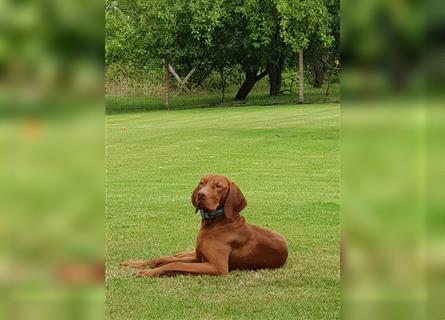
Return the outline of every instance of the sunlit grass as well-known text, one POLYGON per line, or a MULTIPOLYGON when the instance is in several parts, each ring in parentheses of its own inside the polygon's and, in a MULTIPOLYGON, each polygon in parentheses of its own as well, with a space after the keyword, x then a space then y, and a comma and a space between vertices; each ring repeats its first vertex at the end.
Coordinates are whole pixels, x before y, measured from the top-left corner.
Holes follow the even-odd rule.
POLYGON ((264 107, 250 106, 238 108, 211 108, 115 115, 106 116, 107 175, 106 180, 106 252, 107 270, 106 293, 106 315, 109 319, 339 319, 340 300, 339 255, 339 159, 338 150, 339 128, 339 105, 308 105, 276 105, 264 107), (232 272, 226 277, 194 276, 179 276, 170 278, 140 279, 133 276, 131 272, 119 268, 119 262, 129 258, 146 258, 166 255, 193 248, 200 221, 190 202, 190 195, 200 176, 210 171, 227 175, 237 183, 247 198, 248 206, 242 213, 249 222, 276 230, 285 236, 289 244, 290 255, 287 263, 282 269, 251 272, 232 272))

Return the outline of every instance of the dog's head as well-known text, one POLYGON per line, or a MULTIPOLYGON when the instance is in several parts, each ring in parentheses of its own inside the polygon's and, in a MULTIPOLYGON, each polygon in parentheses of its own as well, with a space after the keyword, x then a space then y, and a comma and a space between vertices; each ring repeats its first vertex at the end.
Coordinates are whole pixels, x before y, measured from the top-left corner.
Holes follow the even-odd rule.
POLYGON ((232 182, 224 176, 215 174, 210 174, 202 177, 192 193, 192 203, 197 210, 202 210, 210 212, 213 212, 220 208, 224 208, 224 213, 225 217, 231 220, 235 215, 240 213, 247 205, 246 199, 236 184, 232 182))

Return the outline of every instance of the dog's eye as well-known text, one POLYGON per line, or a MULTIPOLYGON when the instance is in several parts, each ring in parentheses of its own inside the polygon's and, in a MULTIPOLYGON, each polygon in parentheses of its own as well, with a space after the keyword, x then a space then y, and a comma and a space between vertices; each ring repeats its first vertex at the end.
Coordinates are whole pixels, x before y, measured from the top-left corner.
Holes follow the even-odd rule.
POLYGON ((204 185, 204 182, 202 181, 200 181, 199 185, 204 185))
POLYGON ((221 185, 216 185, 216 188, 220 189, 224 187, 221 185))

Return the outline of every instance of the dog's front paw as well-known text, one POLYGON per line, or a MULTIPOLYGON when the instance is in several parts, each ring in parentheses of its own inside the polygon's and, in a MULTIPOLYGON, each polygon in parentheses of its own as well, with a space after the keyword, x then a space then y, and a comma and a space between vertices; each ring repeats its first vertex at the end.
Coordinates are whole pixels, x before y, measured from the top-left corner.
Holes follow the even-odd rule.
POLYGON ((142 271, 138 271, 135 275, 138 277, 158 277, 159 275, 159 273, 153 270, 140 270, 142 271))
POLYGON ((147 260, 126 260, 120 264, 122 268, 123 267, 128 268, 133 268, 138 269, 146 267, 148 265, 147 260))
POLYGON ((175 253, 174 257, 179 258, 183 258, 189 255, 188 254, 187 252, 181 252, 176 254, 175 253))

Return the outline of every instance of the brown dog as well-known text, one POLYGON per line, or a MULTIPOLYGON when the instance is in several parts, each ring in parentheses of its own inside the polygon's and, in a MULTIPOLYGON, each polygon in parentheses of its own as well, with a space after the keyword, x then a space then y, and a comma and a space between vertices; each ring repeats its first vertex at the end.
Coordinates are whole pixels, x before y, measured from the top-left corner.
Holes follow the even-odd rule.
POLYGON ((180 253, 172 257, 161 257, 151 260, 125 261, 122 266, 142 269, 150 266, 152 270, 141 270, 137 274, 144 277, 153 277, 176 274, 190 274, 223 275, 234 269, 249 269, 274 268, 281 267, 287 260, 288 250, 286 241, 280 234, 245 222, 245 218, 240 216, 240 212, 246 207, 247 203, 242 193, 235 183, 220 175, 211 174, 201 178, 200 182, 193 192, 192 197, 192 202, 197 211, 201 212, 202 219, 200 229, 197 238, 195 251, 180 253))

